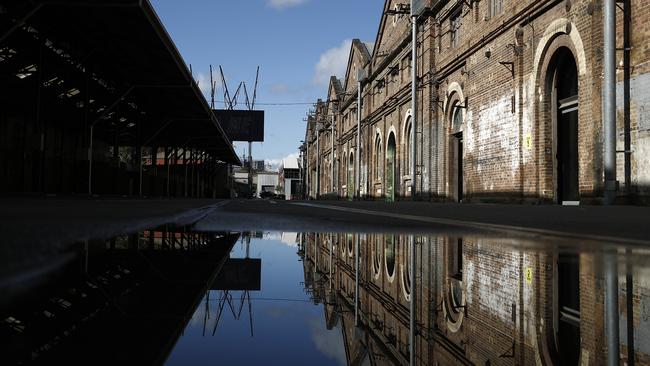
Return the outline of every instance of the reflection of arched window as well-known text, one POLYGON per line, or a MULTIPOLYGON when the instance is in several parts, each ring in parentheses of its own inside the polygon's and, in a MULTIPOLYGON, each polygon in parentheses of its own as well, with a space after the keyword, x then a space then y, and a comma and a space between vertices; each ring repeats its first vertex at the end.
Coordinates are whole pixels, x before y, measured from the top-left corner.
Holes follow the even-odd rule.
POLYGON ((450 238, 445 246, 446 270, 446 277, 447 275, 444 304, 444 311, 448 329, 454 332, 460 330, 465 314, 466 306, 462 272, 463 268, 463 243, 462 239, 454 239, 450 238))
POLYGON ((387 235, 384 249, 385 253, 385 263, 387 275, 390 279, 394 276, 395 268, 395 255, 396 257, 395 248, 396 248, 395 237, 392 235, 387 235))
POLYGON ((379 134, 377 134, 375 141, 375 148, 374 163, 375 177, 378 181, 382 178, 382 159, 383 161, 382 143, 381 138, 379 134))
POLYGON ((401 242, 402 263, 401 280, 404 293, 404 296, 407 301, 410 301, 411 285, 412 267, 411 269, 412 247, 411 243, 414 238, 412 237, 405 237, 401 242))
POLYGON ((347 235, 347 243, 349 257, 353 255, 354 238, 353 234, 349 233, 347 235))
POLYGON ((373 240, 373 270, 375 278, 379 278, 381 271, 382 249, 380 240, 381 236, 374 236, 372 240, 373 240))

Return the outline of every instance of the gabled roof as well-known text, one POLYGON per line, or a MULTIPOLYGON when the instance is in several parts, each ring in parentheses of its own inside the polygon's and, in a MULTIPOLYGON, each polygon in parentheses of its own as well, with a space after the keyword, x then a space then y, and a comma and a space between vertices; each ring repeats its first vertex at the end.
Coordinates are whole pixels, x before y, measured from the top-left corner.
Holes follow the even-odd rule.
POLYGON ((364 67, 371 61, 371 56, 366 45, 358 39, 353 39, 349 57, 348 60, 348 64, 345 77, 344 90, 347 92, 352 90, 356 90, 356 86, 350 85, 350 80, 356 80, 355 70, 353 70, 355 64, 358 60, 359 64, 357 67, 364 67))
POLYGON ((344 96, 341 84, 339 80, 336 76, 331 76, 330 80, 327 97, 328 109, 328 114, 333 114, 335 105, 334 102, 343 100, 345 96, 344 96))
POLYGON ((335 76, 331 76, 328 91, 328 101, 337 100, 340 98, 343 91, 340 80, 335 76))
MULTIPOLYGON (((402 0, 386 0, 384 6, 377 34, 376 40, 373 46, 373 63, 375 63, 382 60, 388 50, 386 50, 392 48, 396 45, 388 41, 392 37, 384 37, 396 32, 401 34, 409 29, 409 20, 408 22, 409 15, 400 15, 401 20, 396 23, 395 27, 393 27, 393 21, 398 15, 387 14, 387 11, 394 9, 397 4, 404 4, 409 2, 402 0)), ((399 40, 394 40, 395 43, 399 43, 399 40)))

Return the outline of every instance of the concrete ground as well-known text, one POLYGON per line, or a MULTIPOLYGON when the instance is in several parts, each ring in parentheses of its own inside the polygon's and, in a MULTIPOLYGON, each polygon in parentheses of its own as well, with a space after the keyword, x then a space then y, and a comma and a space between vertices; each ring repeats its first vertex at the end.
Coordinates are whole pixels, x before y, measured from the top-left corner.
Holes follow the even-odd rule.
POLYGON ((44 271, 46 267, 53 266, 56 260, 63 260, 60 253, 71 244, 85 240, 100 240, 131 233, 165 224, 188 225, 201 219, 222 202, 214 200, 125 199, 109 198, 0 198, 0 227, 3 237, 0 247, 0 289, 6 281, 16 281, 15 275, 26 276, 38 275, 34 271, 44 271))
POLYGON ((197 224, 197 229, 265 230, 321 231, 440 232, 488 233, 509 236, 521 236, 583 241, 591 241, 643 245, 650 245, 650 207, 616 206, 551 206, 476 204, 439 204, 420 202, 404 202, 392 203, 368 201, 355 202, 345 201, 274 201, 255 200, 251 201, 230 201, 197 224))
POLYGON ((542 239, 545 244, 551 239, 566 242, 637 245, 650 246, 650 207, 617 206, 613 207, 585 206, 578 207, 470 204, 437 204, 418 202, 387 203, 383 202, 232 200, 231 201, 209 200, 130 199, 0 198, 0 228, 4 236, 0 248, 0 288, 8 281, 16 281, 15 274, 35 276, 58 260, 65 260, 60 256, 70 244, 86 240, 100 240, 119 235, 123 235, 166 224, 186 225, 195 223, 196 229, 207 231, 262 231, 267 230, 290 231, 414 233, 433 233, 441 235, 475 235, 513 238, 542 239))

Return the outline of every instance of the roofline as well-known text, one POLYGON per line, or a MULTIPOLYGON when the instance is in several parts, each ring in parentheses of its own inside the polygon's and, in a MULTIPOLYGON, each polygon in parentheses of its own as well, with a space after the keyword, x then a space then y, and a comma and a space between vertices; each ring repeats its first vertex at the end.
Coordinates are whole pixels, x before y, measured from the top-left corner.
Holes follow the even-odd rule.
POLYGON ((146 17, 160 39, 168 50, 177 66, 195 95, 199 100, 203 107, 207 115, 206 120, 210 120, 216 128, 217 128, 228 148, 231 155, 229 158, 235 158, 230 161, 236 165, 242 165, 241 161, 234 149, 232 142, 224 131, 200 90, 189 69, 173 40, 162 23, 149 0, 139 0, 138 2, 146 17))

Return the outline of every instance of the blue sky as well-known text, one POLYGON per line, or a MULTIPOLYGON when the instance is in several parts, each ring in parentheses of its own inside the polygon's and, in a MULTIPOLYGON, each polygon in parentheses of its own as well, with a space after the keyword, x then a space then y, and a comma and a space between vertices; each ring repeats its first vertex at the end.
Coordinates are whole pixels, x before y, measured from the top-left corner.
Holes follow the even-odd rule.
MULTIPOLYGON (((378 0, 150 0, 187 63, 192 65, 194 75, 207 97, 209 88, 209 65, 222 65, 232 94, 241 80, 253 86, 257 65, 261 67, 257 103, 312 103, 318 98, 326 98, 329 75, 344 76, 350 41, 355 38, 374 43, 384 1, 378 0)), ((305 127, 304 118, 310 105, 280 106, 259 105, 259 109, 265 109, 265 143, 254 143, 252 157, 277 163, 282 158, 297 153, 297 148, 304 137, 305 127)), ((237 152, 242 155, 247 147, 247 143, 236 143, 237 152)), ((219 88, 216 100, 223 100, 223 89, 219 88)))

